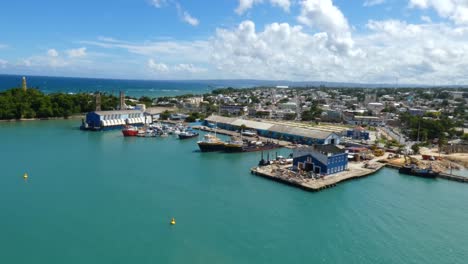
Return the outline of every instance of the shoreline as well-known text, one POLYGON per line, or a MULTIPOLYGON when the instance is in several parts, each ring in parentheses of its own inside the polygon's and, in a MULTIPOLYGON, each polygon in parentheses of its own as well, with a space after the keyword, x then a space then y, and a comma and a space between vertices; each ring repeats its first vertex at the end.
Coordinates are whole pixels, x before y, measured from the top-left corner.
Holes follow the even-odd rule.
POLYGON ((73 120, 85 118, 85 115, 79 114, 81 115, 73 115, 66 118, 64 117, 59 117, 41 118, 28 118, 14 119, 0 120, 0 122, 6 122, 4 123, 13 122, 19 122, 38 121, 44 121, 63 120, 73 120))

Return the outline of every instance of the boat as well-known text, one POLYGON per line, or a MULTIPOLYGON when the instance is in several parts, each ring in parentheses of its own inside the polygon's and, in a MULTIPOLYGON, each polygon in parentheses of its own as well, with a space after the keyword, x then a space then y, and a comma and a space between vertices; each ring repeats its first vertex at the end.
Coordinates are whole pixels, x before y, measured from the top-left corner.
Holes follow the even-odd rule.
POLYGON ((137 136, 139 131, 137 127, 131 126, 125 126, 122 130, 122 132, 125 137, 136 136, 137 136))
POLYGON ((237 139, 239 138, 232 137, 230 141, 226 142, 224 145, 224 151, 227 152, 243 152, 244 146, 244 141, 241 139, 237 139))
POLYGON ((439 173, 432 170, 432 168, 424 169, 422 169, 417 166, 413 164, 409 165, 406 165, 402 167, 399 169, 399 173, 415 176, 427 178, 435 178, 439 176, 439 173))
POLYGON ((210 134, 206 134, 203 140, 202 141, 198 141, 197 143, 199 147, 202 152, 207 152, 220 151, 224 150, 225 146, 225 142, 221 141, 219 138, 214 135, 210 134))
POLYGON ((242 152, 252 152, 259 151, 276 149, 281 147, 280 145, 271 141, 264 142, 260 141, 250 141, 245 145, 244 146, 242 152))
POLYGON ((241 132, 241 135, 250 137, 254 137, 258 135, 257 134, 256 131, 250 130, 245 130, 241 132))
POLYGON ((175 225, 176 223, 175 218, 172 218, 170 223, 171 225, 175 225))
POLYGON ((187 139, 196 137, 200 134, 199 133, 192 131, 183 131, 185 132, 180 132, 178 135, 179 139, 187 139))

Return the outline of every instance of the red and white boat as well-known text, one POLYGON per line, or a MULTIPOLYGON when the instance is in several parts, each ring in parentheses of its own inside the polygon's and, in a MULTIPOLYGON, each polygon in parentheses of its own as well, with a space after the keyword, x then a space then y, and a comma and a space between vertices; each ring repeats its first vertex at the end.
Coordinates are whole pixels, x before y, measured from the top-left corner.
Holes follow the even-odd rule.
POLYGON ((125 126, 123 130, 122 128, 122 132, 125 137, 136 136, 137 136, 139 131, 137 127, 131 126, 125 126))

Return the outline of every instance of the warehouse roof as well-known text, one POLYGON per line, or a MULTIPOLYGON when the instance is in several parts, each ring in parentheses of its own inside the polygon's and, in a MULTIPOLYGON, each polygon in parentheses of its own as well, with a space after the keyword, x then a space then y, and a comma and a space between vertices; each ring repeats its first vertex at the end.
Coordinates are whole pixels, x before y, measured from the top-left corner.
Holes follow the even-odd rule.
POLYGON ((95 111, 93 112, 99 115, 103 115, 118 114, 129 114, 138 113, 142 113, 142 111, 138 110, 115 110, 111 111, 95 111))

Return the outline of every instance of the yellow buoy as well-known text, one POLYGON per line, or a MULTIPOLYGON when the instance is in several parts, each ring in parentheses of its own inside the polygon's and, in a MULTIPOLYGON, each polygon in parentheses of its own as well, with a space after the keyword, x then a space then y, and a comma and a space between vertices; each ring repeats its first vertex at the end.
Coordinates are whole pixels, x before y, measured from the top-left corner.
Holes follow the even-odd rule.
POLYGON ((170 223, 171 225, 175 225, 176 223, 175 218, 172 218, 171 222, 170 223))
POLYGON ((27 179, 28 178, 28 174, 26 172, 23 176, 24 179, 27 179))

